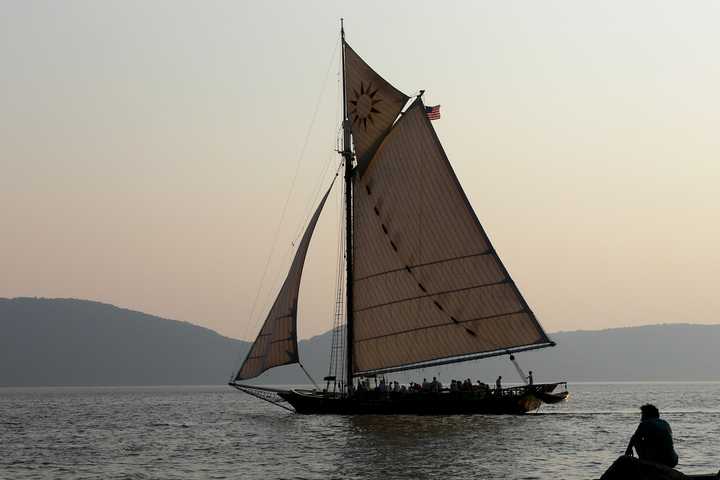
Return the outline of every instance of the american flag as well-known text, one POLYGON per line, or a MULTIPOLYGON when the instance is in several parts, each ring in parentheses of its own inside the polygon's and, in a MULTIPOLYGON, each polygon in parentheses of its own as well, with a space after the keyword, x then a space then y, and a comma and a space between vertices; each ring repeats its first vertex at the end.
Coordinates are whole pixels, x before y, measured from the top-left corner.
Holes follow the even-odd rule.
POLYGON ((437 120, 441 118, 440 111, 440 105, 435 105, 437 106, 426 106, 425 108, 425 112, 429 120, 437 120))

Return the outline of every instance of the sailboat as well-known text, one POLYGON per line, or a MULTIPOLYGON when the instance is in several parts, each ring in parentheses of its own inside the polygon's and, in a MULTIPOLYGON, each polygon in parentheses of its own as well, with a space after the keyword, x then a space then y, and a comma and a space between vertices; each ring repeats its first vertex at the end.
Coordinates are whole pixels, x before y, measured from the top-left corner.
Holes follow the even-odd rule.
POLYGON ((393 373, 505 355, 515 362, 514 353, 555 346, 544 331, 503 264, 468 201, 437 136, 422 98, 424 91, 412 98, 402 93, 372 69, 346 41, 341 22, 343 98, 343 139, 341 151, 344 174, 344 282, 339 282, 342 325, 335 328, 331 366, 324 388, 302 389, 272 388, 246 383, 271 368, 300 362, 297 339, 298 297, 302 273, 311 238, 331 189, 322 197, 301 238, 286 277, 253 345, 228 384, 239 390, 300 414, 461 414, 476 413, 521 414, 564 399, 568 392, 553 393, 563 382, 490 388, 483 384, 454 383, 452 389, 442 388, 439 383, 398 387, 385 382, 385 376, 393 373))

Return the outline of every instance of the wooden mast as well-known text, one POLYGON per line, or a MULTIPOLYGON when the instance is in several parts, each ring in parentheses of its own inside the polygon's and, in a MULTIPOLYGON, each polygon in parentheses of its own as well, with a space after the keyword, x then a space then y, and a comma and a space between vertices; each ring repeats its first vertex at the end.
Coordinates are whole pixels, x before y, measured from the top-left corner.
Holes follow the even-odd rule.
POLYGON ((341 17, 341 37, 343 84, 343 154, 345 165, 345 208, 346 268, 346 388, 346 392, 348 396, 352 394, 353 382, 353 275, 352 212, 352 176, 353 172, 351 144, 351 125, 347 114, 345 66, 345 47, 343 19, 341 17))

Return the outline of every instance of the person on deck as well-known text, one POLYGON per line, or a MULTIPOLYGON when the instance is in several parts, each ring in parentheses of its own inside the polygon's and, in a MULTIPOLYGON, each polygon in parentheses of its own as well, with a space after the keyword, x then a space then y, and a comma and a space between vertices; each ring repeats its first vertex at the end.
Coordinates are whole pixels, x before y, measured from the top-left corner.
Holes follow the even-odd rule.
POLYGON ((533 385, 533 380, 534 382, 533 376, 533 372, 531 371, 530 370, 527 378, 528 380, 528 385, 533 385))
POLYGON ((436 393, 440 391, 441 387, 441 385, 438 381, 436 377, 433 377, 433 379, 430 385, 431 385, 431 391, 436 393))
POLYGON ((659 418, 659 411, 656 406, 649 404, 641 406, 641 421, 631 439, 624 455, 633 456, 633 446, 640 459, 664 465, 673 468, 678 464, 678 456, 674 449, 672 437, 672 431, 669 424, 665 421, 659 418))
POLYGON ((496 380, 496 393, 498 396, 501 395, 502 387, 502 376, 498 376, 498 377, 496 380))

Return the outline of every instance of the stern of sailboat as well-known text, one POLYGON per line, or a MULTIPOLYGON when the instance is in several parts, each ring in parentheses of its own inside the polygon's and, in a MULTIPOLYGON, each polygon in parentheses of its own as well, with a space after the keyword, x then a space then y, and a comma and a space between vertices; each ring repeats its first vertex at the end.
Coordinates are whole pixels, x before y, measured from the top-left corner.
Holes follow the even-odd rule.
POLYGON ((539 409, 544 404, 555 404, 566 400, 569 395, 566 382, 556 382, 556 383, 528 385, 514 388, 519 390, 518 399, 518 403, 525 412, 528 412, 539 409), (553 393, 557 387, 563 385, 565 389, 557 393, 553 393))

